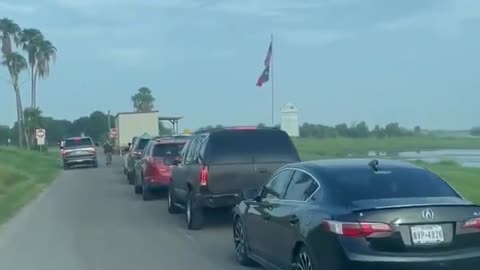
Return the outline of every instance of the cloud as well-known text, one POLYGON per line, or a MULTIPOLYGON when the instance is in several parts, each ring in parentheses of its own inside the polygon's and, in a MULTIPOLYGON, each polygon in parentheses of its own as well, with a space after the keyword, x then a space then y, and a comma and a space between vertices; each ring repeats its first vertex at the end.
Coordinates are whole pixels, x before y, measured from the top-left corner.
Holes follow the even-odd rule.
POLYGON ((197 0, 53 0, 56 4, 62 7, 66 8, 87 10, 97 8, 108 7, 135 8, 144 6, 167 7, 187 8, 199 6, 202 4, 197 0))
POLYGON ((150 53, 147 49, 143 48, 111 48, 106 50, 104 57, 109 60, 119 65, 128 66, 132 67, 137 66, 146 62, 149 61, 150 53))
POLYGON ((293 30, 283 31, 277 34, 280 38, 290 43, 298 45, 304 45, 323 46, 332 43, 345 40, 354 37, 354 33, 338 31, 330 30, 318 30, 312 29, 310 30, 293 30))
POLYGON ((405 29, 424 29, 433 30, 439 33, 456 33, 461 26, 467 20, 480 18, 480 1, 476 0, 458 0, 454 1, 449 1, 438 5, 431 9, 416 13, 415 14, 380 23, 375 26, 376 29, 390 31, 405 29))
POLYGON ((0 1, 0 10, 8 12, 25 14, 29 14, 33 13, 37 10, 36 6, 32 5, 22 4, 16 4, 8 3, 0 1))
POLYGON ((288 0, 226 0, 222 1, 217 1, 210 5, 210 9, 218 10, 230 13, 245 14, 260 16, 278 16, 283 14, 288 11, 297 10, 316 8, 329 7, 335 5, 350 3, 353 0, 294 0, 296 1, 288 0))

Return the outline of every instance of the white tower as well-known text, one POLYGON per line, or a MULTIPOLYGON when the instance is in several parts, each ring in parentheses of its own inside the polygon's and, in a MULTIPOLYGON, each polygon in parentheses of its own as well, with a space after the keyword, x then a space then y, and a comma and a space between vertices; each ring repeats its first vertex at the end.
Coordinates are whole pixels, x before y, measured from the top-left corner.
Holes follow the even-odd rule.
POLYGON ((291 103, 287 103, 282 107, 281 112, 281 129, 286 132, 289 136, 294 137, 298 137, 299 135, 298 113, 298 111, 296 107, 291 103))

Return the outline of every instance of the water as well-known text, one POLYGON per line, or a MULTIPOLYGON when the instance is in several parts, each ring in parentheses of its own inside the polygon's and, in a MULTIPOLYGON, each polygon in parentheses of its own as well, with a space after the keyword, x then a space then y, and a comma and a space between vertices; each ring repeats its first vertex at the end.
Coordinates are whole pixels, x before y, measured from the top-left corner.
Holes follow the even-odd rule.
POLYGON ((480 167, 480 150, 457 150, 453 149, 451 150, 443 150, 421 151, 415 152, 417 151, 401 152, 395 155, 379 152, 381 153, 377 153, 372 151, 368 153, 368 157, 389 157, 402 159, 409 160, 421 160, 427 162, 438 162, 444 160, 449 160, 454 161, 466 167, 480 167))

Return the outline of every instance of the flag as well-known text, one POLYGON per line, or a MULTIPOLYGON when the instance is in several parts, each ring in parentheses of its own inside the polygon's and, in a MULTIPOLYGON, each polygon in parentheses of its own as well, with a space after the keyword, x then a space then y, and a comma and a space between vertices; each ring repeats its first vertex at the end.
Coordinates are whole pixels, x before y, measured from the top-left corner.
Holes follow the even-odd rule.
POLYGON ((258 79, 257 82, 256 86, 260 87, 266 82, 269 80, 269 70, 270 66, 268 65, 267 65, 262 73, 258 79))
POLYGON ((271 41, 268 49, 266 57, 264 61, 264 65, 267 66, 269 66, 271 61, 272 51, 272 41, 271 41))

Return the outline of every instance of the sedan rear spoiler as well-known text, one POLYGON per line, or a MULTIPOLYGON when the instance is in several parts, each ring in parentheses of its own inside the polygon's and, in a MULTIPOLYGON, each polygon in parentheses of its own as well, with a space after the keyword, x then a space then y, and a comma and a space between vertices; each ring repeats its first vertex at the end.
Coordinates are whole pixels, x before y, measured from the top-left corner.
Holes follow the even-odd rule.
POLYGON ((353 201, 348 208, 353 212, 375 210, 388 209, 407 208, 420 207, 451 206, 479 206, 464 199, 453 197, 429 197, 427 198, 396 198, 388 199, 366 200, 353 201))

